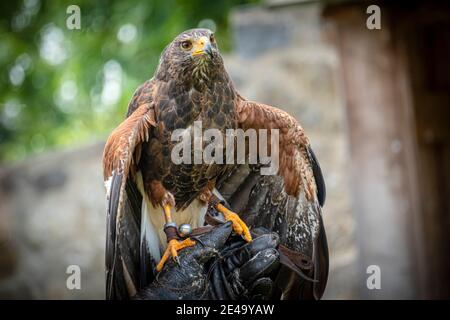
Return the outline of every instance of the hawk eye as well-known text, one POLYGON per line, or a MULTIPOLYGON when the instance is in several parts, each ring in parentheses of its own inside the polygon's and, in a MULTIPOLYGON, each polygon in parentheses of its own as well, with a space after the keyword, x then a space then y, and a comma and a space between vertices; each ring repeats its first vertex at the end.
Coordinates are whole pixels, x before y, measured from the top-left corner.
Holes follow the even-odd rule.
POLYGON ((192 42, 190 40, 186 40, 186 41, 181 42, 181 48, 185 50, 190 50, 192 47, 192 42))
POLYGON ((210 37, 210 42, 213 43, 215 42, 215 39, 214 34, 211 34, 210 37))

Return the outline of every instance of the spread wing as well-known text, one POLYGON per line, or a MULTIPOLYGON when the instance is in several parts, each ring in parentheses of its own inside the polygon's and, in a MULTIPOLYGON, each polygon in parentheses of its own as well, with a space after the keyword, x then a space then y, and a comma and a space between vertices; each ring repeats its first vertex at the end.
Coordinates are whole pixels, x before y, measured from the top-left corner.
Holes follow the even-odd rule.
POLYGON ((252 228, 262 227, 278 233, 281 240, 282 266, 277 281, 278 288, 285 299, 319 299, 324 291, 328 276, 329 261, 327 240, 322 218, 321 207, 324 203, 326 194, 325 185, 321 169, 317 159, 302 128, 294 118, 282 110, 262 104, 243 100, 236 106, 238 123, 244 129, 279 129, 279 166, 278 175, 261 176, 258 166, 242 165, 221 180, 218 189, 231 205, 252 228))
POLYGON ((152 81, 148 81, 137 90, 129 106, 128 116, 111 134, 106 143, 103 155, 103 168, 105 183, 107 190, 107 229, 105 262, 106 266, 106 299, 125 299, 133 295, 139 287, 143 277, 141 264, 140 239, 140 228, 142 197, 132 177, 136 173, 140 155, 141 144, 149 140, 151 126, 155 126, 155 112, 151 97, 154 85, 152 81))
POLYGON ((296 119, 284 111, 274 107, 259 103, 241 99, 236 106, 237 121, 241 128, 245 129, 265 129, 269 130, 277 129, 279 133, 279 167, 278 174, 283 178, 285 191, 291 196, 298 197, 301 191, 304 193, 308 200, 312 200, 318 196, 317 187, 312 166, 309 141, 302 128, 296 120, 296 119))

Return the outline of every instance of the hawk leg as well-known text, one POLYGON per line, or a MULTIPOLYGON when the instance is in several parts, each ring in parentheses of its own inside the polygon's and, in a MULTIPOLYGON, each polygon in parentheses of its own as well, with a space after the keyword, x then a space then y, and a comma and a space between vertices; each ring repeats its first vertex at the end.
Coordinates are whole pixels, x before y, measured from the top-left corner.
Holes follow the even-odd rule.
POLYGON ((215 208, 224 215, 225 219, 225 220, 230 221, 232 222, 233 230, 235 233, 241 235, 248 242, 252 241, 252 237, 249 230, 248 226, 245 223, 239 216, 239 215, 233 212, 220 203, 216 203, 215 208))
POLYGON ((220 201, 212 192, 213 187, 214 189, 215 181, 208 184, 202 191, 199 196, 200 200, 213 206, 215 209, 223 214, 226 221, 231 221, 232 223, 234 233, 241 235, 248 242, 252 241, 252 237, 248 227, 245 223, 239 216, 239 215, 230 210, 220 203, 220 201))
POLYGON ((168 245, 163 255, 156 268, 157 272, 161 271, 164 265, 170 256, 178 263, 178 256, 177 252, 187 247, 195 245, 194 241, 188 238, 181 241, 179 240, 177 224, 172 219, 172 215, 171 211, 174 206, 175 208, 175 200, 173 195, 165 189, 161 182, 157 180, 153 180, 146 184, 150 200, 154 206, 162 206, 164 213, 165 220, 164 231, 166 234, 168 245))
POLYGON ((195 242, 189 238, 185 239, 181 241, 178 240, 177 228, 176 224, 172 221, 171 214, 171 210, 172 206, 168 204, 163 205, 163 206, 166 223, 164 228, 165 234, 166 232, 168 244, 166 250, 163 255, 156 268, 157 272, 161 271, 164 265, 167 261, 171 255, 176 263, 179 263, 178 256, 177 252, 187 247, 195 245, 195 242))

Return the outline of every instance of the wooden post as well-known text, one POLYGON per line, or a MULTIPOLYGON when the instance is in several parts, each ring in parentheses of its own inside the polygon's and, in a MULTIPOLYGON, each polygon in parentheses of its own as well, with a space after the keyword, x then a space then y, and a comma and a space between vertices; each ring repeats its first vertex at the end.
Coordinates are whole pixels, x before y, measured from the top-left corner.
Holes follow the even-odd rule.
POLYGON ((415 124, 402 39, 396 33, 389 8, 381 7, 382 19, 381 30, 369 30, 366 26, 366 19, 370 16, 366 12, 367 4, 339 6, 327 9, 324 16, 331 20, 336 28, 336 44, 338 48, 342 67, 343 87, 345 92, 352 175, 352 190, 357 224, 356 231, 359 250, 359 285, 361 298, 404 299, 423 297, 424 272, 422 243, 423 243, 420 221, 420 204, 418 188, 415 124), (367 284, 367 268, 371 265, 379 266, 381 273, 381 289, 368 289, 367 284))

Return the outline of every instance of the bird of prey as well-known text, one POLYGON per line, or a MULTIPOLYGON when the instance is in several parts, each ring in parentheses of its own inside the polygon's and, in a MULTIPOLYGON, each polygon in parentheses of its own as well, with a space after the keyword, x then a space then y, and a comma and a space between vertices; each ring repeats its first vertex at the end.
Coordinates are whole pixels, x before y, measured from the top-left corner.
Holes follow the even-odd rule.
MULTIPOLYGON (((323 203, 325 192, 322 176, 308 139, 299 123, 287 113, 277 108, 260 103, 247 100, 238 93, 226 71, 213 33, 207 29, 191 29, 180 34, 164 49, 154 76, 137 89, 129 104, 126 118, 111 134, 106 143, 103 156, 103 169, 108 202, 106 260, 107 298, 117 299, 130 297, 140 288, 148 284, 171 256, 176 260, 178 251, 195 244, 195 239, 180 237, 178 226, 188 223, 194 228, 204 225, 204 217, 209 205, 222 214, 226 220, 232 221, 234 232, 251 242, 251 235, 248 227, 240 217, 218 200, 218 186, 225 186, 234 175, 243 178, 236 165, 204 162, 200 163, 174 163, 170 157, 176 143, 172 139, 172 134, 176 129, 191 134, 195 129, 194 122, 201 121, 203 129, 216 129, 226 135, 226 129, 279 129, 279 167, 278 171, 281 199, 291 199, 278 207, 287 210, 289 205, 300 204, 292 211, 295 217, 311 210, 318 219, 312 228, 317 236, 321 224, 320 207, 323 203)), ((274 222, 284 226, 284 231, 270 226, 278 232, 283 232, 287 250, 295 251, 295 245, 301 242, 298 228, 287 228, 287 224, 295 222, 301 226, 301 221, 279 214, 272 208, 265 208, 265 215, 273 213, 272 219, 288 219, 283 222, 274 222)), ((258 198, 247 193, 247 204, 258 198)))

